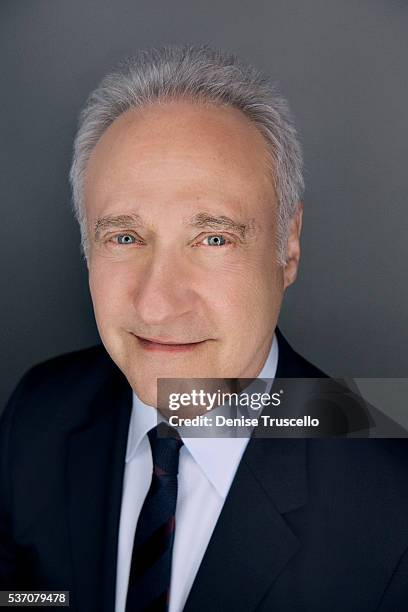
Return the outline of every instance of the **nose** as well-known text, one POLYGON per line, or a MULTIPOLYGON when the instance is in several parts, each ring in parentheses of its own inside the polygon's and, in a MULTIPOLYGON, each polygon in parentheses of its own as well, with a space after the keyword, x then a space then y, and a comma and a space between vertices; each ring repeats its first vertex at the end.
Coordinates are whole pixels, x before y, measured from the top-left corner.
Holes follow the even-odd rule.
POLYGON ((137 313, 138 320, 150 329, 154 326, 162 326, 172 324, 184 318, 187 324, 190 315, 198 308, 198 295, 194 288, 192 271, 181 255, 163 248, 154 252, 139 272, 133 298, 133 302, 137 313))

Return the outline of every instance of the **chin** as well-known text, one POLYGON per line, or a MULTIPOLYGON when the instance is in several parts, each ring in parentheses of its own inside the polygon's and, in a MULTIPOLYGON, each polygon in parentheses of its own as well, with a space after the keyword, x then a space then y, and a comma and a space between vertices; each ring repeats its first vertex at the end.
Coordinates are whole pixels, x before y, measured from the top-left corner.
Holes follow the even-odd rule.
POLYGON ((132 385, 132 389, 140 400, 145 404, 152 407, 157 408, 157 389, 155 385, 154 389, 132 385))
MULTIPOLYGON (((150 406, 164 410, 168 407, 168 402, 164 401, 165 396, 161 395, 158 402, 158 379, 178 379, 185 380, 185 383, 179 382, 175 387, 174 382, 170 384, 172 390, 182 391, 189 392, 191 388, 190 380, 200 378, 215 378, 214 373, 207 373, 202 369, 199 370, 199 374, 192 372, 188 367, 181 368, 177 368, 169 366, 155 373, 150 372, 144 377, 139 367, 123 372, 137 397, 144 403, 150 406)), ((162 394, 164 389, 169 390, 169 386, 161 387, 162 394)))
POLYGON ((157 407, 157 379, 153 374, 148 377, 144 377, 140 369, 133 366, 126 365, 123 367, 119 364, 117 364, 122 371, 133 391, 142 402, 152 406, 157 407))

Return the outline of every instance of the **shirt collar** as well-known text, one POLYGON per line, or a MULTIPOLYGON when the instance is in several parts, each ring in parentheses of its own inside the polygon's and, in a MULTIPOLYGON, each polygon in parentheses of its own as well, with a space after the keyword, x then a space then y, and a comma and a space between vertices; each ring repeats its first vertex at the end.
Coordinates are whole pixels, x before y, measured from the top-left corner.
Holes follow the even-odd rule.
MULTIPOLYGON (((250 437, 242 438, 197 438, 184 438, 184 446, 201 468, 205 475, 221 496, 225 498, 227 494, 239 463, 250 437)), ((129 429, 126 459, 126 463, 130 462, 134 457, 140 443, 144 437, 162 418, 155 408, 143 403, 134 392, 133 395, 133 403, 129 429)), ((270 351, 262 369, 257 378, 266 380, 269 384, 276 374, 278 358, 278 345, 276 335, 274 335, 270 351)))

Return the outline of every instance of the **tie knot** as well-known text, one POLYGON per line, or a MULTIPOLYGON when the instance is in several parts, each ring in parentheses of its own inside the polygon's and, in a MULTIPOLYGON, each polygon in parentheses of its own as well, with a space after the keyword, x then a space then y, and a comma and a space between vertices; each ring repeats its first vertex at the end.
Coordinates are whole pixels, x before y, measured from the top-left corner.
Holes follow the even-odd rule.
POLYGON ((179 458, 179 452, 183 442, 175 429, 164 423, 161 423, 147 433, 148 435, 151 447, 153 463, 153 471, 156 476, 177 476, 178 472, 179 458))

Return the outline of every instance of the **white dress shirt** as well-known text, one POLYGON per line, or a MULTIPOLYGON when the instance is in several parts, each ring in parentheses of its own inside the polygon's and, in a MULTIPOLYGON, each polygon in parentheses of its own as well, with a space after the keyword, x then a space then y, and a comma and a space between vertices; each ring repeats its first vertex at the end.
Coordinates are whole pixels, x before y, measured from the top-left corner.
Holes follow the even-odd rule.
MULTIPOLYGON (((180 452, 176 514, 176 526, 173 552, 169 612, 181 612, 184 606, 207 547, 248 441, 250 437, 221 438, 205 437, 199 438, 185 438, 180 452)), ((132 412, 129 427, 118 542, 116 594, 115 612, 125 612, 129 574, 135 529, 142 506, 150 486, 152 473, 152 458, 149 440, 147 434, 158 423, 156 409, 146 405, 134 393, 132 412)), ((275 334, 270 351, 258 378, 271 379, 275 377, 278 358, 278 346, 275 334)))

